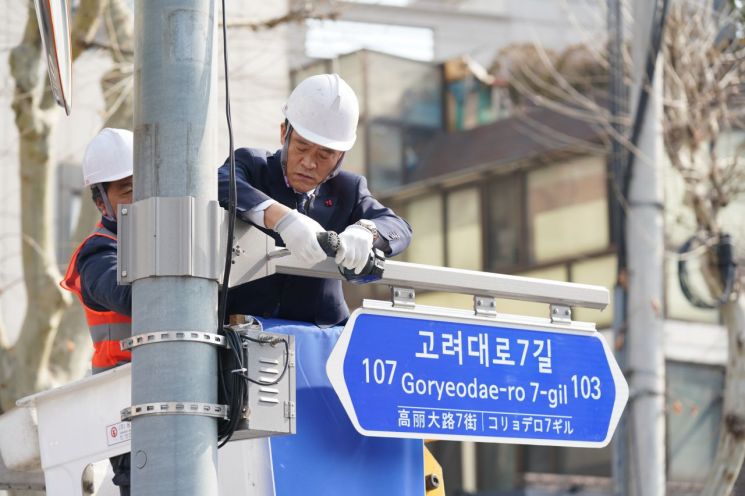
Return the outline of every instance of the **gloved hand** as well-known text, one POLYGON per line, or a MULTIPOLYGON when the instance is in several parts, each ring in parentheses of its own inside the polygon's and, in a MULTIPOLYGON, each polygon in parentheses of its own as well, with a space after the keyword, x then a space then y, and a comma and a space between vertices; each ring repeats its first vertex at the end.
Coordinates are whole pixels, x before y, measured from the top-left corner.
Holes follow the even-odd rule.
POLYGON ((317 241, 317 233, 326 231, 320 224, 311 218, 295 210, 291 210, 284 215, 276 224, 274 229, 282 238, 290 252, 303 262, 309 266, 321 262, 327 258, 327 256, 317 241))
POLYGON ((339 247, 336 254, 335 261, 339 264, 348 269, 354 269, 354 274, 360 274, 366 264, 373 245, 373 235, 369 230, 362 226, 354 224, 347 227, 339 236, 339 247))

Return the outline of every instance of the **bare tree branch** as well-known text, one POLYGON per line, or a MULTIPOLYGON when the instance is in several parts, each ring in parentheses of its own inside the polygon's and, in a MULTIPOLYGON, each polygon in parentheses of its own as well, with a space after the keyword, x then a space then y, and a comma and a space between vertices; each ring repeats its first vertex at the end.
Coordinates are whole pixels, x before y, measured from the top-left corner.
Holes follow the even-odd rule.
POLYGON ((306 2, 299 6, 291 7, 287 14, 277 17, 261 21, 235 20, 229 20, 227 24, 227 28, 247 28, 256 31, 272 29, 280 25, 291 23, 299 23, 304 22, 309 19, 322 20, 336 20, 341 14, 340 10, 335 6, 335 1, 329 2, 306 2), (322 8, 324 3, 329 4, 326 9, 322 8))
MULTIPOLYGON (((70 301, 69 295, 63 293, 57 284, 61 277, 54 264, 50 266, 49 260, 53 259, 51 201, 49 187, 54 169, 50 148, 50 138, 52 123, 57 112, 46 75, 39 68, 43 62, 39 32, 33 7, 30 5, 22 41, 11 51, 10 60, 11 73, 15 82, 13 105, 20 137, 19 152, 21 180, 21 222, 24 241, 22 248, 24 275, 28 305, 18 340, 12 348, 0 348, 0 411, 12 407, 18 397, 49 386, 50 377, 47 371, 52 345, 62 312, 70 301)), ((72 28, 75 38, 92 36, 101 4, 96 0, 81 0, 72 28)), ((73 61, 83 52, 73 45, 73 61)))

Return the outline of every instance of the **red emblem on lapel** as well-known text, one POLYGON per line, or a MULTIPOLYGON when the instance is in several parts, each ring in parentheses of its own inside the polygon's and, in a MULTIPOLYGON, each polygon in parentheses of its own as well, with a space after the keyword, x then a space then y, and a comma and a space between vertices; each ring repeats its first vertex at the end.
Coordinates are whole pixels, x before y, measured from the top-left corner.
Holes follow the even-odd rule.
POLYGON ((333 206, 333 200, 329 199, 328 199, 324 201, 324 203, 326 207, 330 207, 333 206))

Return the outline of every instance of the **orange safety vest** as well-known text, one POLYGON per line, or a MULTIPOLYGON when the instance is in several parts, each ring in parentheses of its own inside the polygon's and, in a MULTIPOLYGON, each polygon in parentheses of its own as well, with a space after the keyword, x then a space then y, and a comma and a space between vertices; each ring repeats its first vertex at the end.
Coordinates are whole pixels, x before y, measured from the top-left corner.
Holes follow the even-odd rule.
POLYGON ((98 311, 87 306, 82 298, 80 275, 76 266, 79 253, 85 243, 94 236, 102 236, 116 241, 116 235, 99 223, 95 232, 85 239, 73 254, 64 278, 60 283, 61 287, 72 292, 77 295, 84 309, 94 346, 94 353, 92 359, 92 366, 94 374, 131 361, 131 352, 121 349, 119 340, 131 337, 131 317, 112 311, 98 311))

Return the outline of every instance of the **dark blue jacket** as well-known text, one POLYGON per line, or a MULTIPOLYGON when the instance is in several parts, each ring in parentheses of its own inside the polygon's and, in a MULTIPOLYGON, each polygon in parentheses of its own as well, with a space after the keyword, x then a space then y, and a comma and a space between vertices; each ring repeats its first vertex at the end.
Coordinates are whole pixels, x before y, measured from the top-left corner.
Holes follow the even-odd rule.
MULTIPOLYGON (((242 285, 229 291, 228 300, 228 313, 273 317, 314 323, 320 326, 330 326, 344 321, 349 315, 349 310, 344 300, 341 281, 277 274, 242 285)), ((412 233, 410 226, 392 211, 373 198, 369 191, 364 177, 342 170, 337 176, 317 186, 312 204, 308 208, 308 215, 326 229, 340 233, 348 226, 363 218, 374 221, 380 234, 381 247, 385 249, 387 256, 395 256, 408 246, 412 233)), ((244 148, 236 150, 237 212, 246 212, 268 199, 273 199, 293 209, 298 208, 295 193, 286 183, 280 162, 280 152, 273 153, 262 150, 244 148)), ((218 170, 218 194, 221 205, 227 209, 228 189, 228 167, 227 163, 218 170)), ((278 245, 284 246, 280 236, 273 231, 261 228, 264 232, 273 237, 278 245)))
MULTIPOLYGON (((77 260, 77 269, 80 275, 82 297, 86 305, 95 310, 102 311, 113 311, 127 316, 131 316, 131 286, 121 286, 117 284, 117 242, 102 236, 93 236, 88 239, 81 248, 77 260)), ((117 223, 104 217, 101 221, 105 228, 115 234, 117 233, 117 223)))

